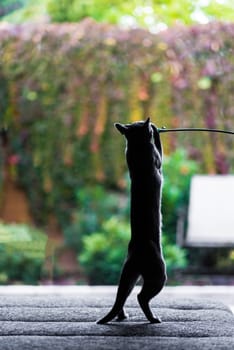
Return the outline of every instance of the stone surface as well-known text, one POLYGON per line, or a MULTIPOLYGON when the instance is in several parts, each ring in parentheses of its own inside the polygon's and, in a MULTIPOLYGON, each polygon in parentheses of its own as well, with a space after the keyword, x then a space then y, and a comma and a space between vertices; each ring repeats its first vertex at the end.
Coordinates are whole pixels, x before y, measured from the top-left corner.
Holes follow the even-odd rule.
POLYGON ((23 295, 16 294, 8 295, 4 294, 0 295, 0 350, 29 349, 96 349, 150 349, 179 349, 224 349, 234 349, 234 316, 228 307, 222 303, 211 298, 186 297, 175 294, 162 293, 151 302, 153 310, 162 320, 162 324, 149 324, 138 305, 136 298, 136 289, 127 302, 126 308, 130 318, 123 322, 112 322, 106 325, 97 325, 96 320, 103 316, 113 304, 115 293, 115 288, 97 288, 81 289, 77 288, 77 294, 37 294, 23 295))

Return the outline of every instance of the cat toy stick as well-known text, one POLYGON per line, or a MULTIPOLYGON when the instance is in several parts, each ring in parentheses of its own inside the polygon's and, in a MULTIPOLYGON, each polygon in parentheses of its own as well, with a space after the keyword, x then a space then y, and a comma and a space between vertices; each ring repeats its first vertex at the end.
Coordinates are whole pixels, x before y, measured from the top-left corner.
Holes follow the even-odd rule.
POLYGON ((229 134, 230 134, 234 135, 234 131, 225 130, 219 129, 199 128, 180 128, 168 129, 165 127, 161 127, 163 128, 157 128, 157 131, 160 133, 173 132, 194 131, 198 131, 215 132, 229 134))

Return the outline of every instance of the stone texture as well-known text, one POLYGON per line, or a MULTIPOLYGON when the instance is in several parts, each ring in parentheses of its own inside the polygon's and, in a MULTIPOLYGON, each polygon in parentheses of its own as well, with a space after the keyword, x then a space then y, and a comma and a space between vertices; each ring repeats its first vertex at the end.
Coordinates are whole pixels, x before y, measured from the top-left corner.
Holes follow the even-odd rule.
POLYGON ((119 323, 114 321, 106 325, 97 325, 96 321, 108 311, 114 300, 115 290, 104 289, 98 292, 91 288, 88 293, 83 292, 76 295, 13 295, 0 295, 0 350, 29 349, 119 349, 163 349, 206 349, 234 349, 234 316, 227 306, 220 302, 210 299, 190 297, 179 297, 175 295, 161 295, 153 300, 151 304, 155 313, 164 321, 160 324, 149 324, 138 305, 135 291, 130 297, 125 307, 130 316, 128 320, 119 323))

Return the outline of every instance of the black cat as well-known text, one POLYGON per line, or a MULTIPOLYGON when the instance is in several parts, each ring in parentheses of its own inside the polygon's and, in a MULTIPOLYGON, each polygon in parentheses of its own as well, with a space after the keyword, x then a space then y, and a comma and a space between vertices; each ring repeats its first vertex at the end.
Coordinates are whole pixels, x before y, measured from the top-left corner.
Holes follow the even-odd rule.
POLYGON ((123 308, 126 300, 140 276, 143 278, 143 285, 141 291, 138 295, 138 301, 147 319, 152 323, 161 323, 160 319, 154 316, 149 306, 149 301, 160 292, 164 285, 166 280, 166 270, 162 252, 160 240, 161 230, 161 198, 162 176, 161 168, 162 162, 162 149, 158 131, 148 118, 145 122, 141 121, 124 125, 117 123, 114 126, 127 138, 126 157, 131 180, 131 237, 128 248, 128 254, 122 270, 116 298, 114 305, 110 312, 96 323, 101 324, 107 323, 117 316, 118 321, 127 318, 123 308))

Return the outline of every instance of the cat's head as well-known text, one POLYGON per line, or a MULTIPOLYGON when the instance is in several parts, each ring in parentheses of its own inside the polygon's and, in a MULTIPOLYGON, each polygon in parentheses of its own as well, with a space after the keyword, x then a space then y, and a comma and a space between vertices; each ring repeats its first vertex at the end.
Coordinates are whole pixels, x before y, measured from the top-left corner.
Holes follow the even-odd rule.
POLYGON ((128 141, 141 139, 142 140, 151 140, 154 135, 155 138, 155 133, 158 133, 157 128, 150 122, 150 118, 149 118, 145 121, 140 121, 129 124, 125 124, 115 123, 115 127, 116 127, 118 131, 126 137, 128 141))

